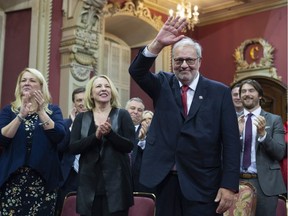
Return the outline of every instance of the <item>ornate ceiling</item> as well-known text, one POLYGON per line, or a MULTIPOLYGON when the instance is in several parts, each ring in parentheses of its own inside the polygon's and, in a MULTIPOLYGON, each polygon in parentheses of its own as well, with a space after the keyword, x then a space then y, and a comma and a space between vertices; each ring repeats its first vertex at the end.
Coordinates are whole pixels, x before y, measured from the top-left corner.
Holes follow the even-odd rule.
MULTIPOLYGON (((235 18, 242 16, 275 8, 280 7, 287 5, 287 0, 190 0, 194 6, 196 3, 199 7, 200 16, 199 14, 200 23, 198 25, 200 26, 235 18)), ((151 8, 155 8, 155 10, 168 14, 169 9, 175 10, 177 6, 177 3, 181 2, 181 0, 143 0, 145 6, 151 8)))
MULTIPOLYGON (((205 25, 226 20, 262 11, 268 10, 274 8, 281 7, 287 5, 287 0, 189 0, 193 4, 197 4, 199 7, 200 17, 199 15, 200 21, 199 26, 205 25)), ((129 0, 135 2, 139 1, 144 3, 144 7, 153 8, 157 11, 163 13, 168 14, 169 9, 175 10, 177 5, 182 0, 129 0)), ((0 10, 9 11, 10 8, 15 8, 15 6, 20 5, 31 4, 31 0, 0 0, 0 10)), ((123 2, 126 0, 109 0, 109 2, 123 2)), ((80 0, 73 0, 78 1, 80 0)))

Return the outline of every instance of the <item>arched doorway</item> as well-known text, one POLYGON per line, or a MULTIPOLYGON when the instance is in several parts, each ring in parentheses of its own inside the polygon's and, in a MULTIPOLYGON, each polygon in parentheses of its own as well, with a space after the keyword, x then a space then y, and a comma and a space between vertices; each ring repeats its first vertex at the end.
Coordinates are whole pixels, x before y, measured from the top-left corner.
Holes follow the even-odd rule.
MULTIPOLYGON (((128 66, 125 72, 128 76, 128 68, 131 62, 138 53, 139 49, 144 46, 145 46, 151 42, 163 24, 160 17, 152 17, 150 10, 143 5, 143 3, 139 2, 135 3, 127 1, 123 6, 113 4, 109 4, 104 7, 104 21, 105 41, 107 38, 107 36, 120 39, 124 42, 130 47, 131 51, 130 61, 128 66)), ((153 110, 153 105, 152 101, 144 91, 131 79, 130 80, 129 85, 130 89, 129 93, 129 97, 140 97, 144 102, 146 109, 153 110)), ((170 58, 165 57, 170 56, 171 50, 167 49, 162 53, 160 54, 155 63, 155 68, 151 69, 157 71, 164 68, 165 70, 170 71, 170 58)), ((125 105, 123 101, 121 105, 125 105)), ((119 71, 122 68, 118 68, 119 71)))

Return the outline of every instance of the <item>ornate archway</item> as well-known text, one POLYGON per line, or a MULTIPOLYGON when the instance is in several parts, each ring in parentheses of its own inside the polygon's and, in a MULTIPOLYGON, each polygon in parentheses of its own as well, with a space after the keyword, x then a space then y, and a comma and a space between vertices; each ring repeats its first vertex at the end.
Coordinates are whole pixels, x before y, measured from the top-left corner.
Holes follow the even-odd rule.
MULTIPOLYGON (((112 34, 117 36, 126 42, 131 48, 140 47, 147 45, 156 35, 163 25, 162 16, 153 16, 148 8, 144 6, 143 2, 138 0, 136 1, 126 1, 122 7, 118 4, 112 3, 106 5, 103 10, 104 16, 104 20, 105 32, 112 34), (126 24, 129 23, 129 25, 126 24)), ((170 59, 171 53, 171 48, 167 46, 159 56, 156 61, 156 65, 155 70, 157 71, 161 69, 167 71, 171 71, 171 63, 170 59)))
MULTIPOLYGON (((81 86, 85 86, 91 75, 103 70, 104 47, 105 35, 106 30, 118 37, 131 47, 143 45, 154 38, 156 34, 163 24, 160 16, 152 16, 149 9, 143 6, 142 1, 126 1, 122 7, 116 4, 106 4, 106 1, 98 0, 80 0, 76 1, 66 1, 63 5, 63 11, 64 11, 62 39, 60 48, 61 54, 61 67, 60 90, 60 104, 64 116, 68 116, 69 111, 72 107, 72 103, 69 99, 74 88, 81 86), (125 22, 129 17, 129 30, 125 31, 119 26, 119 22, 125 22), (138 32, 139 36, 131 36, 131 32, 138 32), (132 44, 131 40, 136 37, 139 40, 132 44), (139 34, 138 30, 145 30, 144 33, 139 34), (133 23, 138 28, 131 29, 133 23), (108 22, 109 27, 106 28, 108 22), (114 28, 114 32, 110 30, 114 28)), ((162 52, 157 61, 155 67, 170 71, 170 57, 171 50, 168 48, 162 52)))

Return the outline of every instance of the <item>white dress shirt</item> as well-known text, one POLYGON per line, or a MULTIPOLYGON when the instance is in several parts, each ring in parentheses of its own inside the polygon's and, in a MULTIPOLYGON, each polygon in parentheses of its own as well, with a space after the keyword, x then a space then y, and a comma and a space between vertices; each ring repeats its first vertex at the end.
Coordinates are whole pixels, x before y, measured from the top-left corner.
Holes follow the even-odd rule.
MULTIPOLYGON (((257 132, 257 128, 254 123, 256 118, 260 115, 261 111, 261 107, 258 108, 252 112, 253 115, 251 116, 252 124, 252 134, 251 153, 251 164, 247 170, 245 172, 242 167, 243 162, 244 146, 244 138, 241 139, 242 143, 241 158, 241 164, 240 171, 242 172, 253 173, 257 173, 256 160, 256 144, 257 132)), ((244 108, 245 124, 246 126, 246 122, 248 115, 250 112, 245 109, 244 108)), ((261 137, 258 138, 258 141, 261 142, 266 138, 266 133, 265 136, 261 137)), ((245 126, 244 128, 243 135, 242 137, 245 137, 245 126)))

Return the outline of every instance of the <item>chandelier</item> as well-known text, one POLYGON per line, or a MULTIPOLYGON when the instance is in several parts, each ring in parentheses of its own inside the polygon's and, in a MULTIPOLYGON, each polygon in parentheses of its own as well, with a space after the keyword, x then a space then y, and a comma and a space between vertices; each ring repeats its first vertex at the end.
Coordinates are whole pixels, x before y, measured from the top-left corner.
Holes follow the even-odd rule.
MULTIPOLYGON (((196 24, 199 23, 199 18, 198 6, 196 5, 192 6, 191 2, 188 0, 182 0, 181 3, 182 4, 177 4, 177 9, 175 13, 176 16, 180 16, 182 18, 186 17, 188 29, 193 31, 196 24), (193 6, 193 10, 192 8, 193 6)), ((169 15, 172 16, 174 15, 174 12, 171 8, 169 11, 169 15)))

